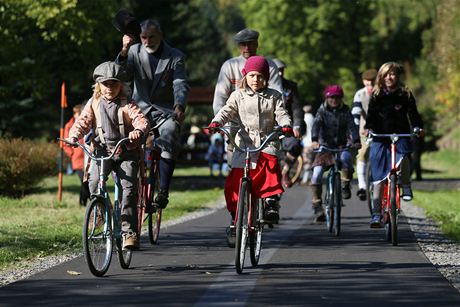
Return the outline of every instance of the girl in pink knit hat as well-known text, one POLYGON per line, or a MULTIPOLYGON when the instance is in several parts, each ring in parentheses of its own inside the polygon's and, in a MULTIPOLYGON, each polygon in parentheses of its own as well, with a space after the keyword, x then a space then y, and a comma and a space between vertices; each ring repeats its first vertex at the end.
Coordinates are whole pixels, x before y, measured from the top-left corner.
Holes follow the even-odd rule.
MULTIPOLYGON (((254 148, 258 147, 273 130, 274 126, 278 125, 283 127, 283 133, 292 134, 291 119, 284 107, 281 92, 268 88, 269 72, 269 64, 263 56, 253 56, 248 58, 242 71, 243 77, 239 88, 232 93, 224 106, 214 117, 209 127, 214 128, 222 126, 230 121, 235 120, 240 123, 240 129, 235 138, 235 143, 243 148, 247 146, 254 148)), ((252 181, 252 195, 257 198, 265 199, 266 207, 264 220, 277 223, 279 218, 278 209, 279 195, 284 191, 281 184, 281 173, 276 154, 280 147, 279 141, 271 142, 261 151, 257 158, 252 158, 252 162, 250 174, 252 181)), ((240 180, 242 178, 245 158, 245 153, 234 150, 231 163, 232 169, 227 178, 225 186, 225 196, 228 210, 232 218, 231 226, 227 228, 227 238, 229 246, 234 246, 234 238, 235 234, 234 227, 240 180)))

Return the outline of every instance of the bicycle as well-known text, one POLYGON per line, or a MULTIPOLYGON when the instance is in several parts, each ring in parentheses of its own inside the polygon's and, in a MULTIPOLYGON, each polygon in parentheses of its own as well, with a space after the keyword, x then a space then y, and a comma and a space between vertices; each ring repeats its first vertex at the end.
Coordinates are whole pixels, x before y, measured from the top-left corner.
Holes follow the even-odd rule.
POLYGON ((291 185, 294 185, 299 179, 303 170, 303 159, 301 154, 296 157, 295 157, 291 154, 289 152, 285 152, 284 154, 284 158, 280 159, 282 161, 281 164, 281 168, 288 168, 287 174, 289 178, 291 185), (289 162, 286 162, 286 157, 289 158, 289 162))
POLYGON ((224 127, 212 128, 217 129, 226 134, 229 140, 236 150, 245 153, 245 165, 242 177, 240 181, 239 194, 239 198, 237 204, 237 212, 235 218, 234 224, 236 228, 235 257, 235 261, 236 273, 241 274, 243 272, 247 246, 249 240, 249 246, 251 263, 254 268, 259 262, 262 246, 262 237, 264 225, 269 223, 264 220, 264 203, 263 199, 255 199, 251 194, 251 190, 252 180, 249 174, 250 172, 251 158, 250 154, 261 151, 275 136, 279 136, 282 127, 276 126, 273 132, 269 134, 259 147, 252 149, 246 146, 242 148, 235 143, 234 139, 228 130, 224 127))
POLYGON ((156 138, 159 136, 158 131, 159 127, 171 117, 171 115, 163 115, 157 124, 149 130, 149 135, 152 140, 152 146, 148 147, 145 141, 142 146, 144 154, 144 164, 139 168, 140 172, 138 207, 138 233, 141 234, 142 225, 147 218, 148 222, 148 234, 149 240, 152 245, 157 244, 159 238, 162 216, 162 209, 155 201, 155 196, 158 195, 160 179, 159 167, 161 151, 156 142, 156 138))
POLYGON ((391 169, 384 181, 383 191, 383 195, 381 203, 381 214, 384 225, 385 233, 387 241, 391 241, 393 246, 398 245, 398 216, 400 212, 400 188, 399 190, 400 174, 396 159, 396 148, 397 150, 396 142, 402 137, 411 137, 418 134, 418 130, 414 128, 414 132, 410 134, 376 134, 369 130, 369 135, 372 140, 373 137, 382 138, 390 138, 391 142, 390 148, 391 152, 391 169))
POLYGON ((91 196, 91 200, 86 209, 83 224, 82 237, 85 259, 92 274, 98 277, 103 276, 107 271, 111 263, 114 239, 119 262, 121 267, 125 269, 129 268, 132 257, 132 249, 122 249, 121 216, 121 206, 119 198, 121 187, 118 178, 114 177, 115 183, 114 200, 113 207, 106 185, 106 177, 103 172, 104 168, 104 162, 113 158, 119 147, 130 139, 127 137, 120 140, 116 145, 113 151, 109 156, 101 157, 97 157, 89 152, 87 148, 78 142, 71 142, 67 140, 58 138, 58 140, 66 143, 72 146, 80 146, 88 157, 92 160, 96 161, 100 161, 100 167, 98 189, 98 193, 91 196))
POLYGON ((334 163, 331 167, 329 171, 327 176, 325 200, 326 208, 325 212, 326 218, 326 225, 329 232, 334 232, 335 236, 339 236, 341 229, 341 211, 343 204, 341 182, 341 166, 340 153, 348 149, 349 145, 342 148, 330 148, 326 146, 321 145, 318 150, 315 150, 315 152, 320 152, 325 151, 330 152, 335 154, 334 163))

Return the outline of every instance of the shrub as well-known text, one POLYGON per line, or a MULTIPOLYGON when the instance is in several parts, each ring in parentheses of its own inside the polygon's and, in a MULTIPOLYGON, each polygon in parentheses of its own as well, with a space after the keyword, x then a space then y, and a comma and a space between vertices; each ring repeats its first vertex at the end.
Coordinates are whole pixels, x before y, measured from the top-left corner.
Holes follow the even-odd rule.
POLYGON ((56 158, 59 151, 59 145, 47 143, 40 143, 29 140, 21 139, 0 139, 0 195, 19 197, 23 196, 26 191, 30 189, 45 177, 51 175, 56 168, 56 158))

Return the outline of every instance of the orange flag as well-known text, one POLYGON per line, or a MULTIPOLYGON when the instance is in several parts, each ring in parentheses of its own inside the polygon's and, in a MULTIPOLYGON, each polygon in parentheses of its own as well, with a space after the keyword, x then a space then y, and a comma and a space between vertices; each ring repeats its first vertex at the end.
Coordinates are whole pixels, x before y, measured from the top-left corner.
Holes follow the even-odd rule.
POLYGON ((61 89, 61 108, 67 108, 67 104, 66 91, 65 82, 62 82, 61 89))

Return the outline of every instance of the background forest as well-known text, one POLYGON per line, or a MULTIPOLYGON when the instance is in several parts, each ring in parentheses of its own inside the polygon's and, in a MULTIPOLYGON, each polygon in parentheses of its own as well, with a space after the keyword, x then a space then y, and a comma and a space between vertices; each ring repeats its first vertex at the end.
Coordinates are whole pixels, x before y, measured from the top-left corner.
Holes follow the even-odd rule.
MULTIPOLYGON (((441 136, 447 136, 437 145, 458 149, 460 94, 460 1, 452 0, 266 0, 233 1, 229 0, 117 0, 0 0, 0 123, 0 137, 24 137, 36 139, 53 139, 59 134, 59 99, 61 82, 66 81, 69 106, 79 103, 91 95, 92 71, 98 63, 115 58, 121 46, 121 35, 110 23, 119 8, 128 8, 140 19, 157 18, 162 25, 167 41, 187 54, 187 67, 191 86, 214 86, 221 64, 228 58, 237 54, 237 49, 232 39, 235 33, 246 26, 260 31, 259 54, 282 59, 287 64, 286 77, 298 83, 303 102, 317 106, 321 101, 322 88, 329 83, 341 83, 345 88, 347 104, 351 104, 354 92, 361 87, 360 72, 371 67, 377 68, 386 61, 399 61, 406 69, 405 81, 414 91, 429 134, 428 142, 433 146, 441 136)), ((71 117, 69 108, 66 118, 71 117)))

